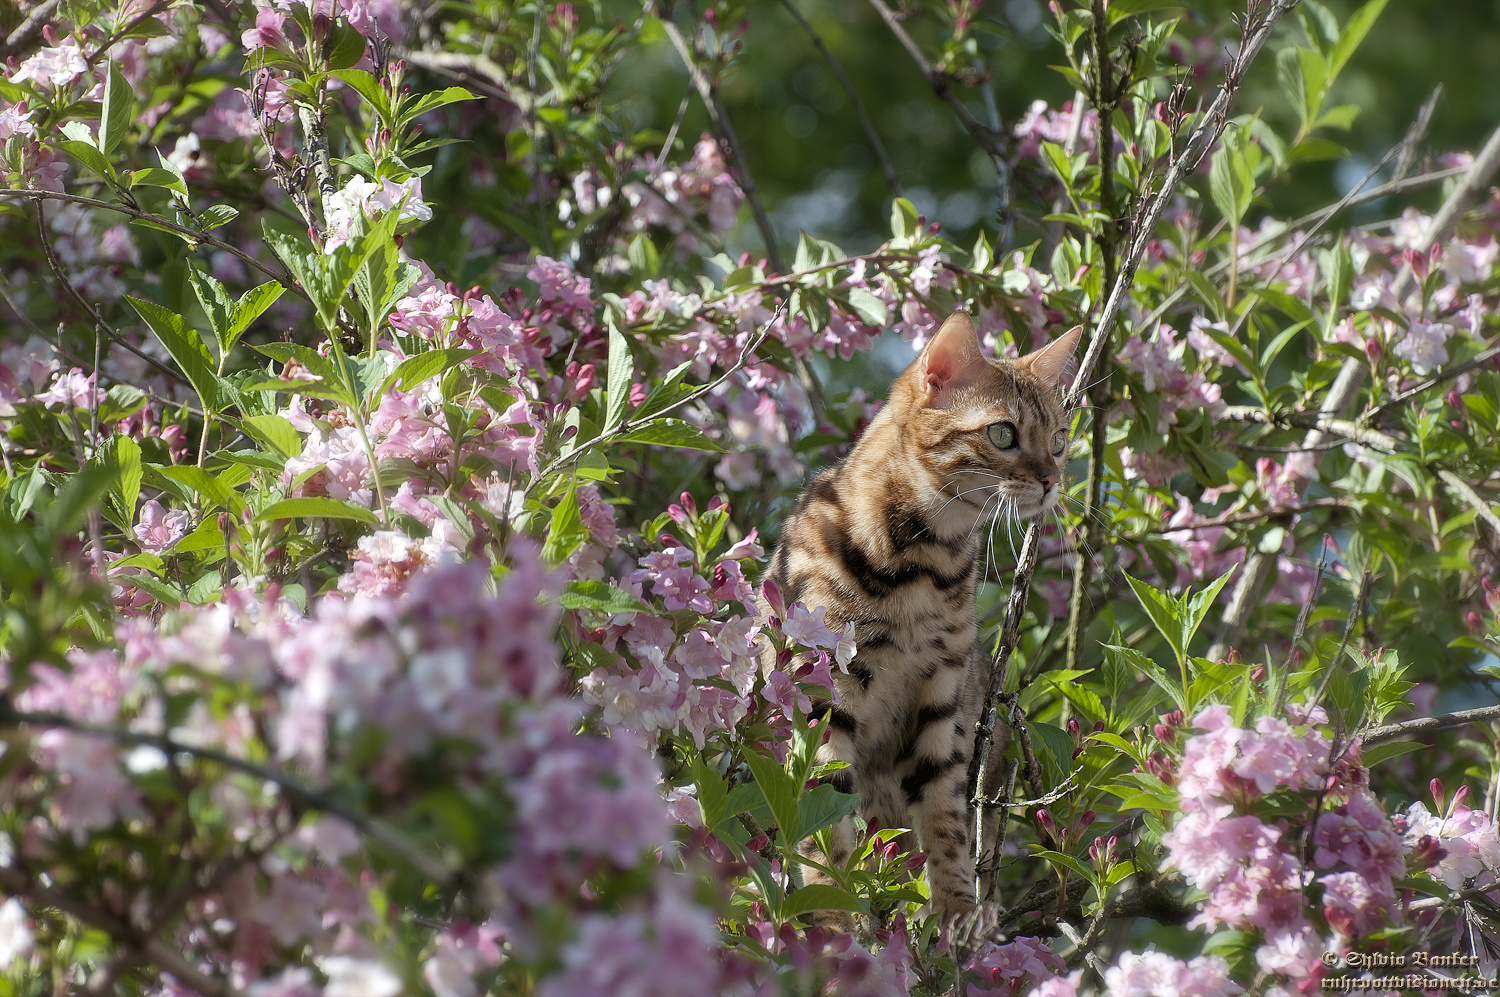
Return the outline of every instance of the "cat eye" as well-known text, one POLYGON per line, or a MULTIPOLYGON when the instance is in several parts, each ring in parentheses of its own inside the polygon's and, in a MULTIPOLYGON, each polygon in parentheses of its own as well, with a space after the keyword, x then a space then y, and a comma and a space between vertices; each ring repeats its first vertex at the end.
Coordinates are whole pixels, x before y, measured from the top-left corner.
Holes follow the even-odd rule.
POLYGON ((1068 434, 1066 430, 1058 430, 1051 438, 1051 453, 1055 456, 1061 456, 1066 448, 1068 441, 1068 434))
POLYGON ((1016 446, 1017 440, 1016 428, 1010 423, 1004 422, 991 425, 988 431, 989 438, 996 447, 1002 450, 1010 449, 1016 446))

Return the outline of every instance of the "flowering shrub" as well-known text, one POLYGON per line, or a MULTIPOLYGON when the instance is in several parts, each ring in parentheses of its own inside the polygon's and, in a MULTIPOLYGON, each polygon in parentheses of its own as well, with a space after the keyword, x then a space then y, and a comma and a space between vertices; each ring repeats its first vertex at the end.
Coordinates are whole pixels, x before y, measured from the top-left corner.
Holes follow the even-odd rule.
POLYGON ((1334 87, 1384 0, 1338 20, 1320 5, 1255 4, 1237 29, 1152 16, 1149 3, 1052 7, 1060 64, 1077 97, 1058 108, 1039 100, 1008 129, 980 126, 963 100, 979 4, 950 3, 927 76, 999 168, 1007 217, 1048 218, 1029 247, 1008 223, 960 244, 898 196, 884 244, 858 255, 806 233, 787 264, 717 90, 750 44, 741 4, 613 16, 570 4, 132 0, 0 11, 0 601, 0 987, 7 993, 245 994, 251 997, 711 994, 1293 995, 1440 948, 1495 976, 1497 745, 1489 708, 1437 716, 1500 679, 1500 521, 1494 501, 1500 404, 1493 338, 1500 217, 1489 148, 1408 177, 1415 131, 1386 195, 1420 198, 1387 224, 1347 227, 1346 201, 1302 220, 1284 217, 1277 193, 1356 121, 1334 87), (1021 543, 993 537, 979 605, 995 663, 972 787, 981 910, 949 924, 927 911, 921 843, 861 821, 834 763, 819 761, 836 680, 859 657, 854 632, 759 581, 778 521, 805 474, 843 454, 878 408, 882 384, 852 382, 857 354, 918 349, 957 307, 972 312, 991 356, 1018 356, 1076 321, 1088 328, 1068 504, 1021 543), (614 69, 670 43, 709 109, 710 131, 639 129, 614 69), (1234 116, 1227 102, 1268 36, 1288 104, 1268 116, 1234 116), (804 872, 840 820, 859 827, 851 860, 805 886, 804 872), (1187 82, 1224 74, 1223 107, 1195 115, 1187 82), (827 909, 854 914, 853 935, 814 924, 827 909))

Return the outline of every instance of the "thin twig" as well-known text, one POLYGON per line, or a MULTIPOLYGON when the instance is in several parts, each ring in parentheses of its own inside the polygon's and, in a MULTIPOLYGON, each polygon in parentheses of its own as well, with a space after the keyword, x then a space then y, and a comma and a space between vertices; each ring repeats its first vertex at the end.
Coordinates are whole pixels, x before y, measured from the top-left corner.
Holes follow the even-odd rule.
POLYGON ((46 229, 45 213, 40 201, 36 205, 39 237, 47 260, 56 280, 67 291, 74 301, 92 321, 97 335, 101 333, 162 372, 169 377, 186 384, 186 377, 162 362, 139 349, 110 327, 93 307, 77 289, 62 268, 46 229))
POLYGON ((738 182, 748 201, 766 247, 767 258, 772 268, 779 273, 785 271, 785 265, 778 246, 776 236, 732 124, 718 96, 715 86, 697 63, 682 33, 667 11, 658 10, 656 15, 686 68, 691 81, 722 140, 728 147, 736 168, 738 182))
POLYGON ((833 71, 851 104, 872 149, 875 153, 887 180, 888 185, 896 196, 902 196, 902 189, 898 175, 881 140, 863 104, 839 61, 813 27, 790 0, 780 0, 783 6, 799 24, 833 71))
POLYGON ((1469 360, 1441 369, 1428 378, 1366 412, 1360 421, 1373 421, 1377 416, 1390 409, 1424 393, 1432 388, 1455 378, 1500 356, 1500 345, 1495 345, 1484 350, 1469 360))
POLYGON ((894 12, 881 0, 868 0, 873 7, 914 61, 934 92, 951 106, 963 126, 993 161, 1006 162, 1006 152, 1002 137, 976 119, 953 90, 950 76, 935 69, 927 59, 894 12))
POLYGON ((144 957, 204 997, 236 997, 240 992, 225 981, 208 975, 189 962, 176 947, 168 945, 158 938, 143 938, 131 925, 63 890, 48 884, 13 864, 0 867, 0 886, 6 893, 27 897, 35 906, 60 910, 87 926, 101 930, 123 944, 137 946, 144 957))
POLYGON ((186 236, 196 242, 200 242, 230 253, 243 262, 264 274, 305 299, 310 300, 306 291, 300 287, 290 275, 278 272, 233 245, 194 229, 165 219, 140 209, 97 199, 62 193, 30 189, 0 190, 0 196, 53 200, 86 205, 127 215, 133 218, 144 220, 186 236))

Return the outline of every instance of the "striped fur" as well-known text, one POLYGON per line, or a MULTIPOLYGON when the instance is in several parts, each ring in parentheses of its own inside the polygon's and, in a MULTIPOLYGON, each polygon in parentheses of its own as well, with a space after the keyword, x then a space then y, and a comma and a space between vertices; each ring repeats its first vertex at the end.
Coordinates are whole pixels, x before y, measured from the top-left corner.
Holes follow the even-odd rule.
MULTIPOLYGON (((974 878, 965 785, 973 732, 979 714, 985 658, 976 646, 975 586, 981 574, 979 535, 1004 500, 1023 518, 1056 504, 1064 457, 1051 454, 1056 432, 1066 427, 1057 389, 1078 340, 1078 329, 1019 361, 991 361, 982 357, 970 316, 960 312, 950 317, 916 361, 893 383, 888 401, 844 461, 809 481, 786 521, 768 572, 787 600, 827 607, 826 622, 836 630, 853 621, 858 651, 847 675, 835 675, 841 705, 831 708, 831 737, 823 757, 848 761, 838 787, 859 793, 865 820, 883 827, 915 827, 925 848, 932 905, 951 916, 974 908, 974 878), (1019 441, 1004 451, 991 442, 990 426, 1011 422, 1019 441)), ((844 864, 853 845, 853 821, 835 829, 832 863, 844 864)))

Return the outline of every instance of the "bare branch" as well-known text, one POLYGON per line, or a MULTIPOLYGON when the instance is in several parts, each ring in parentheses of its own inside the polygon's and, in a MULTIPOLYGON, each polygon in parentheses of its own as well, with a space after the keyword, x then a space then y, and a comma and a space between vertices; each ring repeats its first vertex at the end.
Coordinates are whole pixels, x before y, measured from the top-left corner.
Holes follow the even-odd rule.
POLYGON ((1001 136, 977 120, 951 88, 951 78, 931 65, 894 12, 881 0, 868 0, 901 44, 909 53, 934 92, 951 106, 965 129, 992 159, 1000 163, 1006 162, 1006 152, 1001 136))
POLYGON ((0 57, 8 56, 17 52, 32 41, 40 32, 45 23, 51 18, 60 5, 61 0, 44 0, 30 10, 26 18, 5 40, 4 49, 0 53, 0 57))
POLYGON ((803 29, 833 71, 851 104, 871 147, 877 156, 887 180, 888 185, 896 196, 902 196, 900 180, 885 148, 869 117, 863 104, 839 61, 812 26, 790 0, 781 0, 782 4, 803 29))
POLYGON ((1482 723, 1500 718, 1500 705, 1496 705, 1418 719, 1371 728, 1359 739, 1366 747, 1472 723, 1482 723))

